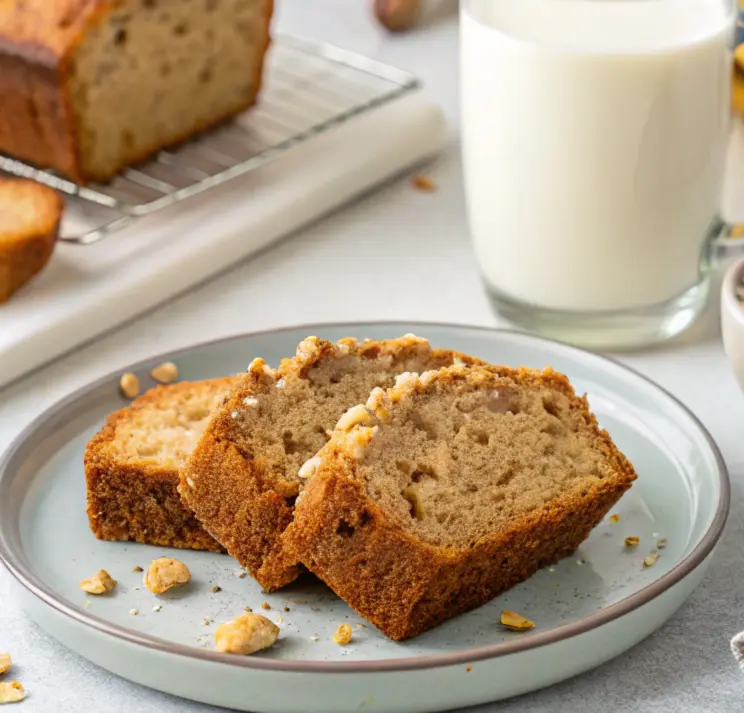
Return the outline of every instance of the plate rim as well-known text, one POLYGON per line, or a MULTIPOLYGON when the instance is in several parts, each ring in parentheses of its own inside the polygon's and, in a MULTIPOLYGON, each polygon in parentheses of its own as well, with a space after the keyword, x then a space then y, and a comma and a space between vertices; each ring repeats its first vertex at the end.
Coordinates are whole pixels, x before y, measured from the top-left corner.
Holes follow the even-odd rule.
POLYGON ((716 461, 720 493, 714 517, 695 548, 667 572, 644 587, 615 603, 575 621, 519 639, 474 647, 453 652, 362 661, 306 661, 234 656, 175 643, 108 622, 67 603, 20 562, 15 562, 12 549, 7 542, 2 523, 5 519, 0 517, 0 561, 20 586, 59 614, 85 627, 118 640, 167 654, 207 662, 265 671, 332 674, 422 670, 476 662, 529 651, 570 639, 617 620, 650 602, 684 579, 708 558, 723 533, 730 509, 731 489, 728 469, 719 447, 704 424, 682 401, 648 377, 614 358, 550 338, 515 329, 457 323, 411 320, 367 320, 360 322, 349 321, 308 323, 246 332, 198 342, 160 353, 116 369, 71 391, 48 407, 21 431, 0 455, 0 482, 17 452, 62 411, 108 382, 119 377, 123 370, 136 371, 145 368, 152 362, 172 359, 185 352, 240 340, 298 331, 322 333, 324 329, 359 329, 385 326, 414 328, 424 333, 427 328, 459 329, 510 336, 518 339, 550 345, 582 359, 594 360, 625 372, 652 387, 682 410, 704 438, 716 461))

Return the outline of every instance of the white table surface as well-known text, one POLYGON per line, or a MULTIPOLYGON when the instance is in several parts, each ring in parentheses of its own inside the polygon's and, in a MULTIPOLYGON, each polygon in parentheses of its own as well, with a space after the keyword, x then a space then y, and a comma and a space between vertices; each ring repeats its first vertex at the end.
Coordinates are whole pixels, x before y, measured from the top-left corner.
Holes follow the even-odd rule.
MULTIPOLYGON (((117 367, 161 351, 234 333, 316 321, 365 320, 392 318, 497 325, 478 280, 466 229, 457 141, 457 29, 454 17, 404 37, 388 37, 369 19, 367 0, 281 0, 280 29, 328 40, 411 70, 424 78, 433 96, 443 105, 454 131, 450 148, 428 172, 440 187, 435 194, 418 193, 401 179, 195 290, 0 392, 0 449, 6 446, 24 425, 64 394, 117 367)), ((744 679, 729 651, 729 638, 744 627, 744 403, 722 351, 716 303, 694 329, 675 343, 643 352, 621 355, 620 359, 652 378, 685 402, 709 428, 727 460, 733 483, 732 511, 726 533, 707 577, 692 599, 663 629, 626 654, 588 674, 524 698, 472 710, 484 713, 705 711, 727 713, 744 709, 744 679)), ((30 694, 17 710, 51 713, 93 709, 113 713, 187 713, 217 710, 148 690, 118 678, 71 653, 38 629, 10 598, 8 574, 0 570, 0 651, 10 651, 17 663, 15 672, 30 694)))

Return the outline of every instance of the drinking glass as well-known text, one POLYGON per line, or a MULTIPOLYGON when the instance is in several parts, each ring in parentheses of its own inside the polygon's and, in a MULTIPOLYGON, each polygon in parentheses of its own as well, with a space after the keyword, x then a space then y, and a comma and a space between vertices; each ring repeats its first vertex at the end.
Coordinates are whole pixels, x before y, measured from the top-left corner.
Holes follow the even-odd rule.
POLYGON ((719 209, 731 123, 731 88, 736 12, 734 0, 461 0, 461 95, 464 175, 470 230, 481 273, 494 307, 514 324, 592 348, 618 348, 650 343, 674 336, 690 325, 705 305, 716 251, 732 229, 720 218, 719 209))

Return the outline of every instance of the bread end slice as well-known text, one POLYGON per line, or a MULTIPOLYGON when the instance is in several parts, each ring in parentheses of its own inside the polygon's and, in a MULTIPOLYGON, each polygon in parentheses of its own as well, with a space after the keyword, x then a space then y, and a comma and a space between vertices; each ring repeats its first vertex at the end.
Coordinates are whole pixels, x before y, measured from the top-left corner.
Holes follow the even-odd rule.
POLYGON ((105 540, 131 540, 152 545, 220 552, 222 548, 207 532, 181 500, 177 491, 180 470, 207 424, 212 413, 243 377, 228 377, 198 382, 183 382, 173 385, 156 387, 134 401, 130 406, 110 415, 104 427, 87 445, 84 459, 87 488, 87 511, 91 529, 97 538, 105 540))
POLYGON ((0 179, 0 303, 7 301, 18 290, 30 281, 45 267, 51 256, 57 239, 63 208, 63 202, 57 191, 27 179, 0 179))

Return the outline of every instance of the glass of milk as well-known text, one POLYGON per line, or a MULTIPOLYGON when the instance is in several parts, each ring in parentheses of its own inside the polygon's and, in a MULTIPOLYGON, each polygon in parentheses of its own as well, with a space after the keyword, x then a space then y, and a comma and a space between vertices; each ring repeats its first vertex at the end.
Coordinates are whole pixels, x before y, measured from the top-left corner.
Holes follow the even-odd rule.
POLYGON ((730 95, 736 0, 461 0, 461 71, 464 174, 471 234, 484 281, 498 312, 519 325, 586 346, 604 348, 646 344, 675 335, 690 325, 704 306, 708 292, 712 245, 723 229, 719 209, 730 126, 730 95))

